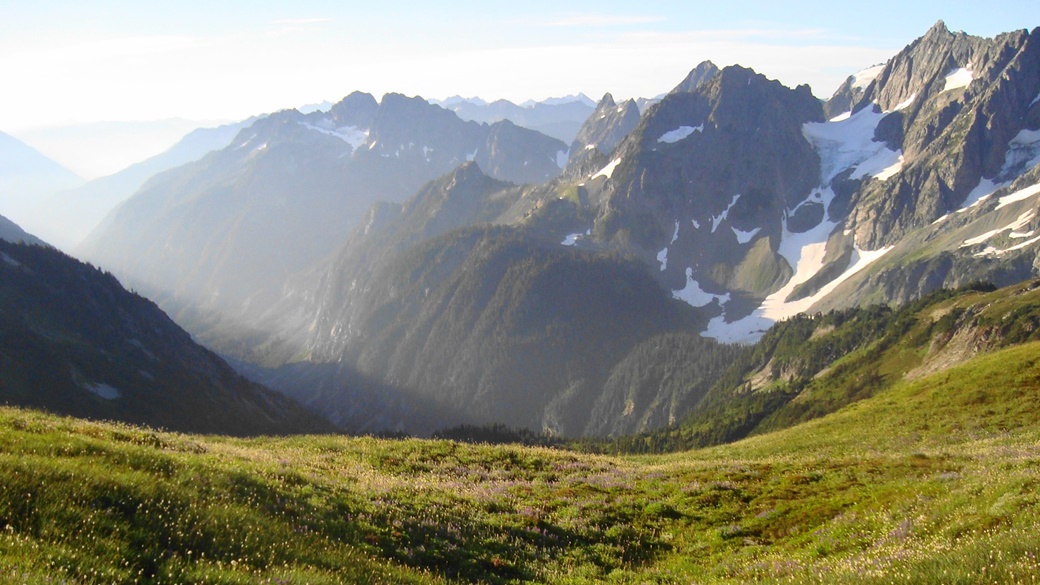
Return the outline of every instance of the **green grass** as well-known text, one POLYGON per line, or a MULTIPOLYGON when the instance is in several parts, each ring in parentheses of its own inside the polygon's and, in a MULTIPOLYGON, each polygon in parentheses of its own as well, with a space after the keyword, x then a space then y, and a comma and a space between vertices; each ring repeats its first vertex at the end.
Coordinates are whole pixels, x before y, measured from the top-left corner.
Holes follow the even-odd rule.
POLYGON ((789 582, 804 583, 1031 583, 1040 578, 1040 344, 1033 343, 990 354, 953 369, 892 388, 830 416, 726 446, 670 455, 617 458, 546 449, 417 440, 396 441, 326 436, 247 440, 162 433, 147 429, 69 419, 13 409, 0 410, 0 582, 23 583, 360 583, 515 582, 588 583, 703 583, 789 582))

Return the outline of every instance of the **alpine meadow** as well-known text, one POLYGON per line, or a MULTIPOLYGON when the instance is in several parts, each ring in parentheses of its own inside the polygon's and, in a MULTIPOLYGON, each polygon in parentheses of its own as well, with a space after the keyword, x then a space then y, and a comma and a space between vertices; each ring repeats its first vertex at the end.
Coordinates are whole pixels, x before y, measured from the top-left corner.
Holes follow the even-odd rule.
MULTIPOLYGON (((156 6, 115 16, 102 7, 0 8, 31 32, 37 18, 74 40, 145 25, 135 19, 154 9, 156 32, 77 44, 70 60, 85 69, 130 47, 125 76, 148 62, 173 83, 184 73, 213 89, 180 94, 185 112, 261 75, 271 100, 337 73, 321 43, 354 36, 372 49, 337 53, 336 60, 370 86, 376 71, 400 72, 400 87, 438 83, 551 82, 570 66, 577 81, 614 58, 618 72, 633 75, 620 51, 688 42, 760 56, 768 68, 782 55, 802 55, 806 72, 850 57, 832 94, 821 99, 817 82, 791 86, 742 64, 670 52, 687 69, 654 95, 581 94, 523 102, 347 90, 341 100, 232 118, 74 122, 97 88, 115 102, 159 82, 142 72, 138 86, 82 84, 82 101, 30 128, 31 100, 18 105, 26 122, 0 133, 0 584, 605 583, 1032 584, 1040 581, 1040 27, 979 36, 937 23, 875 64, 854 61, 862 28, 782 28, 771 28, 772 8, 727 29, 703 6, 705 28, 694 35, 667 2, 638 15, 607 3, 596 14, 415 9, 381 43, 383 8, 335 8, 340 19, 280 17, 272 6, 244 15, 230 41, 216 36, 224 17, 156 6), (137 154, 118 171, 94 177, 82 170, 119 154, 116 144, 137 154), (430 36, 450 18, 484 23, 448 42, 430 36), (444 59, 439 42, 487 45, 464 60, 444 59), (257 18, 272 26, 255 46, 244 31, 257 18), (534 67, 550 32, 555 65, 534 67), (277 56, 292 41, 311 52, 277 56), (820 37, 835 47, 797 48, 820 37), (772 61, 758 38, 775 38, 772 61), (403 51, 430 42, 427 56, 403 51)), ((62 44, 37 53, 15 46, 26 34, 3 24, 1 74, 11 79, 42 57, 51 69, 34 92, 61 81, 62 44)), ((658 77, 661 53, 649 53, 637 70, 658 77)))

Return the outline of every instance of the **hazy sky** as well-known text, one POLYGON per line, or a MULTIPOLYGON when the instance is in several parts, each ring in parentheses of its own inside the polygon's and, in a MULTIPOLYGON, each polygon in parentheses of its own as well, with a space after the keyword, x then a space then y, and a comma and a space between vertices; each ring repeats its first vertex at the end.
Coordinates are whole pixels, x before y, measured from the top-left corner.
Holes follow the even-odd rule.
POLYGON ((786 84, 810 83, 816 96, 828 97, 847 74, 890 57, 942 17, 950 28, 984 36, 1040 25, 1040 11, 1034 1, 854 2, 714 2, 569 2, 529 0, 518 2, 398 2, 183 0, 177 2, 0 0, 0 130, 13 131, 35 126, 104 120, 150 120, 173 117, 201 120, 230 120, 324 100, 336 101, 355 89, 380 95, 391 91, 437 99, 456 94, 521 101, 584 92, 596 99, 609 90, 618 98, 652 96, 669 90, 697 63, 707 58, 722 66, 739 62, 786 84))

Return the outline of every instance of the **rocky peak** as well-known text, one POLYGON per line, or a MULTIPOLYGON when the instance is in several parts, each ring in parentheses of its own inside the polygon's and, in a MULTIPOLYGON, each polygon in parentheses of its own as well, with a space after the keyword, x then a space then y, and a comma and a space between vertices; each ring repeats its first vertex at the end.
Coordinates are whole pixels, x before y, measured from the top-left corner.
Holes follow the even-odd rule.
POLYGON ((558 176, 566 162, 567 146, 561 141, 532 130, 519 126, 508 120, 502 120, 491 125, 487 130, 487 135, 481 146, 477 149, 473 159, 492 176, 514 183, 542 183, 558 176))
POLYGON ((851 222, 859 244, 874 249, 898 241, 908 230, 927 224, 963 205, 967 199, 983 195, 984 179, 996 185, 1013 180, 1022 169, 1011 169, 1015 141, 1020 132, 1037 127, 1030 116, 1031 103, 1040 91, 1040 30, 1012 32, 989 39, 948 32, 940 23, 891 60, 865 94, 857 108, 876 107, 888 112, 878 125, 874 139, 885 141, 890 149, 899 150, 904 162, 900 174, 883 181, 867 181, 854 196, 851 222))
POLYGON ((691 70, 687 77, 674 88, 670 93, 678 93, 691 92, 695 90, 713 77, 719 72, 719 68, 710 60, 706 60, 697 65, 694 69, 691 70))
POLYGON ((858 111, 871 104, 876 104, 884 111, 895 111, 915 107, 932 95, 943 92, 947 84, 947 77, 960 69, 970 73, 976 66, 976 55, 985 48, 990 41, 980 37, 970 36, 963 32, 951 33, 941 19, 923 36, 911 43, 889 61, 873 84, 868 87, 854 111, 858 111))
POLYGON ((379 105, 373 96, 364 92, 354 91, 330 109, 330 114, 337 127, 350 126, 361 128, 366 128, 370 126, 379 105))
MULTIPOLYGON (((645 258, 665 286, 672 290, 699 290, 705 293, 692 302, 700 306, 712 302, 713 294, 736 290, 754 296, 765 296, 781 284, 788 270, 774 250, 780 238, 787 209, 795 209, 819 183, 819 158, 801 133, 803 124, 823 120, 822 106, 806 87, 790 89, 747 68, 729 66, 691 92, 671 93, 645 114, 637 127, 613 153, 608 181, 587 183, 591 191, 602 187, 604 195, 591 195, 589 199, 606 201, 596 219, 593 234, 603 244, 626 247, 645 258)), ((822 211, 809 219, 822 220, 822 211)))
POLYGON ((582 126, 570 147, 570 156, 567 167, 569 173, 586 167, 586 163, 590 161, 590 156, 597 161, 600 156, 609 154, 639 123, 640 113, 636 102, 630 99, 617 106, 611 93, 607 92, 602 98, 593 112, 582 126))
POLYGON ((389 93, 384 95, 373 118, 372 133, 378 139, 412 136, 441 132, 451 134, 459 134, 457 128, 466 127, 470 133, 479 133, 479 124, 462 122, 454 113, 429 103, 421 97, 409 97, 396 93, 389 93))

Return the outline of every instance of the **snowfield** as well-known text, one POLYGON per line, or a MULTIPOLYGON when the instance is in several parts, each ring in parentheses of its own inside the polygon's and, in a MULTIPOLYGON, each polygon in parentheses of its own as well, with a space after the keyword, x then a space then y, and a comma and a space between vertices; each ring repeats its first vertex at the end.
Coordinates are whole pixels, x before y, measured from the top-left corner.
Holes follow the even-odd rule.
POLYGON ((696 127, 688 126, 681 126, 678 128, 667 132, 658 138, 657 142, 662 143, 675 143, 687 138, 695 132, 703 132, 704 125, 703 123, 696 127))
POLYGON ((943 92, 966 87, 974 80, 972 70, 967 68, 962 67, 952 71, 945 76, 943 92))
POLYGON ((837 175, 854 167, 853 179, 869 176, 885 180, 900 170, 902 165, 902 152, 889 150, 884 142, 874 142, 874 134, 878 125, 886 114, 881 112, 876 112, 871 108, 865 108, 855 114, 839 120, 819 123, 806 123, 802 129, 803 135, 813 146, 821 158, 821 170, 823 185, 829 185, 837 175))
POLYGON ((612 174, 617 166, 621 162, 621 158, 617 158, 612 161, 608 164, 602 169, 592 176, 591 179, 594 179, 601 176, 606 177, 607 179, 611 178, 612 174))

